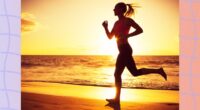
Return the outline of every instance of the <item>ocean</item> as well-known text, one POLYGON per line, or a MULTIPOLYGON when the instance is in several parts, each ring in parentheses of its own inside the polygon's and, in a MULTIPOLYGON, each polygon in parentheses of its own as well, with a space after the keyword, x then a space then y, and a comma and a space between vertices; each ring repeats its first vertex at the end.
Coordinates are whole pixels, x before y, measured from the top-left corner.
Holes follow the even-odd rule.
MULTIPOLYGON (((37 55, 23 55, 22 58, 22 82, 45 82, 54 83, 71 84, 80 85, 97 86, 101 86, 110 87, 114 86, 114 73, 115 67, 116 57, 110 56, 92 56, 88 55, 88 56, 84 55, 80 56, 76 55, 75 56, 63 55, 45 55, 41 56, 37 55)), ((149 89, 172 90, 179 90, 179 56, 134 56, 135 61, 138 68, 158 68, 163 67, 168 76, 168 80, 166 82, 160 75, 156 74, 145 75, 137 77, 132 76, 126 68, 122 75, 123 88, 138 88, 149 89)))

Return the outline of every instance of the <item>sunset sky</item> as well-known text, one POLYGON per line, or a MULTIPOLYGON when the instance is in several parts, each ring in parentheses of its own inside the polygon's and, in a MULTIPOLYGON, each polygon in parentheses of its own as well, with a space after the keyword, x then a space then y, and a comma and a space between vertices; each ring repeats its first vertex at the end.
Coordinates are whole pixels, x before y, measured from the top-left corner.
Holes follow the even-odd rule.
POLYGON ((126 3, 137 3, 142 7, 135 9, 136 13, 132 18, 142 27, 144 31, 142 34, 129 38, 129 42, 132 46, 134 55, 179 55, 179 13, 178 0, 22 0, 22 46, 21 53, 24 55, 113 55, 118 53, 116 44, 115 39, 109 40, 108 39, 101 24, 104 20, 108 20, 110 31, 117 18, 113 12, 114 7, 117 2, 122 1, 126 3))

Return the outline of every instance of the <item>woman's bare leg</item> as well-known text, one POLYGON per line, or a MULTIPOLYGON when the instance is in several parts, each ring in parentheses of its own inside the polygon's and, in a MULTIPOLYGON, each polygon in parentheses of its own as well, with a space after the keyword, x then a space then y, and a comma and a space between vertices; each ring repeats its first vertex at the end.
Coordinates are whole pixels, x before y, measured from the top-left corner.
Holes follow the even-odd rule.
POLYGON ((155 69, 145 68, 137 69, 134 59, 133 60, 132 56, 129 56, 128 59, 130 60, 127 60, 126 65, 128 69, 133 76, 139 76, 149 74, 158 74, 162 76, 165 80, 167 80, 167 76, 163 69, 164 68, 155 69))
POLYGON ((114 103, 119 103, 120 101, 120 96, 121 92, 122 82, 121 76, 123 71, 125 67, 125 63, 123 57, 124 59, 123 55, 118 55, 116 63, 115 73, 114 74, 115 80, 116 94, 114 99, 105 99, 109 102, 114 103))
POLYGON ((120 101, 120 96, 121 92, 122 82, 121 75, 125 67, 125 65, 117 68, 116 68, 114 76, 115 78, 115 82, 116 92, 116 96, 115 97, 116 101, 120 101))
POLYGON ((140 69, 138 69, 138 74, 134 75, 137 76, 148 74, 159 74, 166 80, 167 80, 167 76, 163 69, 164 68, 156 69, 142 68, 140 69))

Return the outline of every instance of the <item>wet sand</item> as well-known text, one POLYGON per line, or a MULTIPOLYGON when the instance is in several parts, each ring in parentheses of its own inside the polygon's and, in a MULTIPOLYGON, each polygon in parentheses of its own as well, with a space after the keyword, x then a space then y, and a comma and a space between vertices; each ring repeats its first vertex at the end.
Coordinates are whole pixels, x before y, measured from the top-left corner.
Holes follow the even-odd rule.
POLYGON ((50 83, 38 82, 22 82, 22 110, 121 110, 161 110, 159 109, 166 110, 178 110, 179 108, 179 93, 178 91, 170 90, 160 90, 138 89, 122 89, 122 100, 120 106, 106 106, 107 102, 106 103, 105 98, 110 98, 114 96, 114 88, 102 87, 89 86, 85 86, 65 84, 50 83))

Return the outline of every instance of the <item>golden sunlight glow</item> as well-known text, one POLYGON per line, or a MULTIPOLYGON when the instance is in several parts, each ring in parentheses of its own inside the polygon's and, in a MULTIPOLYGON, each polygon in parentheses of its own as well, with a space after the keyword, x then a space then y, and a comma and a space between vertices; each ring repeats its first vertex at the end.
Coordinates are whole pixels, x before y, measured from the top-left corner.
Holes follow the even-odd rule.
POLYGON ((114 37, 112 40, 108 40, 108 39, 103 38, 98 41, 100 44, 101 44, 98 50, 99 50, 99 54, 103 53, 104 56, 106 54, 111 55, 115 58, 117 56, 118 52, 117 47, 116 40, 114 37))
POLYGON ((110 31, 115 21, 118 19, 115 15, 114 17, 113 8, 117 2, 122 1, 127 3, 131 3, 133 2, 139 4, 142 8, 137 8, 134 17, 131 17, 143 28, 144 32, 142 34, 135 36, 129 39, 129 42, 133 48, 133 54, 138 55, 179 55, 179 23, 178 0, 110 0, 59 0, 59 2, 56 0, 41 0, 22 0, 22 46, 21 50, 22 54, 26 54, 33 55, 37 54, 44 55, 48 54, 51 55, 112 55, 116 56, 118 52, 116 44, 114 39, 110 41, 107 37, 102 26, 102 22, 105 20, 108 20, 108 26, 110 31), (42 7, 42 11, 40 8, 37 7, 42 7))

